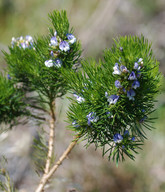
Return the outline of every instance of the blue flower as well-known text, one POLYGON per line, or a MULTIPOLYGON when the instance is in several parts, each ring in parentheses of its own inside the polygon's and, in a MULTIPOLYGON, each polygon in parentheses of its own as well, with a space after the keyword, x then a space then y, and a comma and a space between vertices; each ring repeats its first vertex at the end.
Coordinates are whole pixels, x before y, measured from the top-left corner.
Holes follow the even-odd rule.
POLYGON ((132 84, 132 88, 136 89, 136 88, 140 87, 140 85, 139 81, 135 80, 132 84))
POLYGON ((62 61, 58 58, 56 59, 55 59, 54 63, 53 63, 55 67, 60 68, 62 65, 62 61))
POLYGON ((119 96, 117 95, 110 95, 112 96, 107 96, 107 101, 109 102, 109 106, 111 104, 116 104, 117 100, 118 102, 119 96))
POLYGON ((20 43, 20 48, 24 48, 22 49, 28 48, 27 44, 25 42, 21 42, 23 43, 20 43))
POLYGON ((73 126, 77 128, 81 126, 80 125, 79 126, 76 120, 75 119, 72 123, 73 126))
POLYGON ((141 71, 137 71, 137 77, 138 79, 141 75, 141 71))
POLYGON ((68 42, 72 44, 76 42, 76 39, 74 35, 72 34, 68 34, 66 35, 68 40, 70 41, 68 42))
POLYGON ((119 48, 121 52, 123 51, 123 47, 121 47, 119 48))
POLYGON ((127 68, 123 65, 120 66, 121 71, 125 73, 129 72, 127 68))
POLYGON ((54 35, 50 40, 50 46, 54 46, 54 47, 58 45, 58 42, 56 37, 54 35))
POLYGON ((105 97, 108 97, 108 92, 105 92, 105 97))
POLYGON ((108 117, 109 118, 113 118, 113 116, 111 112, 106 112, 106 114, 108 117))
POLYGON ((61 51, 65 51, 65 52, 71 49, 70 48, 70 47, 68 43, 69 42, 63 41, 61 42, 60 43, 59 48, 61 51))
POLYGON ((12 47, 14 46, 17 41, 15 37, 12 37, 12 39, 11 43, 12 47))
POLYGON ((15 46, 17 46, 24 49, 28 48, 32 48, 33 46, 33 39, 30 35, 26 35, 28 36, 25 36, 25 39, 23 36, 16 38, 13 37, 11 42, 12 46, 12 48, 15 46))
POLYGON ((142 123, 146 120, 144 119, 147 119, 147 116, 145 116, 138 122, 142 123))
POLYGON ((134 69, 139 70, 141 69, 141 65, 140 67, 139 65, 136 61, 134 64, 134 69))
POLYGON ((117 74, 120 75, 121 73, 121 71, 120 71, 118 63, 115 63, 115 66, 113 68, 114 71, 113 74, 117 74))
POLYGON ((45 66, 48 67, 52 67, 54 64, 53 60, 51 58, 50 60, 46 60, 45 62, 45 66))
POLYGON ((126 89, 124 87, 123 90, 124 94, 126 91, 126 89))
POLYGON ((133 89, 129 89, 131 90, 127 91, 127 96, 129 99, 130 100, 134 100, 134 96, 136 95, 134 90, 133 89))
POLYGON ((99 119, 99 117, 95 115, 97 114, 95 112, 91 112, 86 116, 88 120, 88 124, 90 127, 91 123, 92 122, 97 122, 99 119))
POLYGON ((55 29, 54 36, 57 36, 57 31, 55 29))
POLYGON ((11 76, 8 74, 7 73, 7 77, 10 81, 11 80, 11 76))
POLYGON ((129 76, 128 79, 129 80, 136 80, 136 76, 134 72, 135 71, 132 71, 129 76))
POLYGON ((118 102, 119 96, 117 95, 112 95, 108 97, 108 100, 109 104, 116 104, 117 100, 118 102))
POLYGON ((135 137, 134 136, 130 139, 133 141, 135 141, 135 137))
POLYGON ((119 96, 117 95, 111 95, 108 99, 109 104, 116 104, 117 100, 118 102, 119 96))
POLYGON ((85 101, 85 99, 84 98, 80 96, 75 93, 73 95, 76 99, 78 103, 81 103, 85 101))
POLYGON ((122 86, 119 80, 117 80, 115 81, 115 85, 117 88, 121 88, 122 86))
POLYGON ((121 57, 119 57, 119 61, 121 64, 121 57))
POLYGON ((52 51, 51 50, 50 54, 53 58, 54 55, 54 52, 52 51))
POLYGON ((124 131, 124 135, 128 135, 129 137, 129 132, 130 131, 126 130, 124 131))
POLYGON ((120 143, 123 139, 123 138, 119 133, 115 133, 117 134, 114 134, 113 139, 115 143, 120 143))
POLYGON ((33 42, 33 38, 29 35, 26 35, 25 39, 26 41, 33 42))
POLYGON ((140 63, 142 66, 143 63, 143 59, 141 58, 139 58, 138 63, 140 63))

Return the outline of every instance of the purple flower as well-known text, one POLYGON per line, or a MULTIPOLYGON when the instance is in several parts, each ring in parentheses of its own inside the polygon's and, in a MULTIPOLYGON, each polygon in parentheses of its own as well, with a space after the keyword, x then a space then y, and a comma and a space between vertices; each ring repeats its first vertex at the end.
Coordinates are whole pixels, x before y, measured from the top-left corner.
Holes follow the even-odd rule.
POLYGON ((118 63, 115 63, 115 66, 113 68, 114 71, 113 74, 117 74, 120 75, 121 73, 121 71, 120 71, 118 63))
POLYGON ((86 116, 88 120, 88 124, 90 127, 91 123, 92 122, 97 122, 99 119, 99 117, 95 115, 97 114, 95 112, 91 112, 86 116))
POLYGON ((120 66, 121 71, 125 73, 129 72, 127 68, 123 65, 120 66))
POLYGON ((145 112, 145 109, 142 109, 142 112, 145 112))
POLYGON ((115 133, 117 134, 114 134, 113 139, 115 143, 120 143, 123 139, 123 138, 119 133, 115 133))
POLYGON ((136 95, 134 90, 133 89, 129 89, 131 90, 127 91, 127 96, 129 99, 130 100, 134 100, 134 96, 136 95))
POLYGON ((119 96, 117 95, 110 95, 112 96, 107 96, 107 100, 109 103, 109 105, 114 104, 116 104, 117 100, 118 102, 119 96))
POLYGON ((50 40, 50 46, 54 46, 54 47, 58 45, 58 42, 56 37, 54 35, 50 40))
POLYGON ((68 42, 72 44, 76 42, 76 39, 74 35, 72 34, 68 34, 66 35, 68 40, 70 41, 68 42))
POLYGON ((52 67, 54 64, 53 60, 51 58, 50 60, 46 60, 45 62, 45 66, 48 67, 52 67))
POLYGON ((65 52, 71 49, 70 48, 70 47, 68 43, 69 42, 63 41, 61 42, 60 43, 59 48, 61 51, 65 51, 65 52))
POLYGON ((119 80, 117 80, 115 81, 115 85, 117 88, 121 88, 122 86, 119 80))
POLYGON ((55 67, 60 68, 62 65, 62 61, 61 60, 57 58, 58 59, 55 59, 54 63, 53 63, 55 67))
POLYGON ((136 88, 140 87, 140 85, 139 81, 135 80, 132 84, 132 88, 136 89, 136 88))
POLYGON ((134 72, 135 71, 132 71, 129 76, 128 79, 129 80, 136 80, 136 76, 134 72))
POLYGON ((76 99, 78 103, 81 103, 85 101, 85 99, 84 98, 80 96, 75 93, 73 95, 76 99))
POLYGON ((129 137, 129 132, 130 131, 126 130, 124 131, 124 135, 128 135, 129 137))

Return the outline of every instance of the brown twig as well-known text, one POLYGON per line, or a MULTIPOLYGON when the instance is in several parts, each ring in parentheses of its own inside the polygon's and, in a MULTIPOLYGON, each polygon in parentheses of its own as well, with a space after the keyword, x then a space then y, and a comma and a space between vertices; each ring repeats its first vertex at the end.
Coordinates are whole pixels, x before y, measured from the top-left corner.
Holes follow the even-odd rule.
MULTIPOLYGON (((46 176, 47 178, 47 175, 49 172, 51 166, 51 162, 53 154, 54 145, 55 133, 55 123, 56 119, 55 112, 55 103, 54 101, 50 103, 50 115, 51 117, 50 122, 49 137, 48 152, 47 156, 46 161, 44 172, 44 173, 40 181, 40 182, 39 187, 42 181, 46 176)), ((44 184, 41 190, 40 190, 38 186, 37 190, 35 191, 37 191, 40 192, 38 191, 43 192, 44 190, 44 184)))
POLYGON ((39 185, 35 192, 42 192, 44 188, 45 185, 48 181, 53 175, 58 168, 66 158, 72 150, 77 143, 78 141, 78 139, 73 140, 71 143, 70 143, 68 147, 64 152, 57 162, 50 170, 46 175, 45 173, 41 180, 39 185))
POLYGON ((42 117, 41 117, 31 114, 30 116, 36 119, 46 121, 46 119, 42 117))
POLYGON ((49 171, 51 165, 51 161, 53 153, 54 146, 55 130, 55 123, 56 119, 55 114, 55 104, 53 101, 50 106, 51 113, 50 111, 51 118, 50 123, 49 139, 48 153, 46 161, 45 169, 44 174, 47 174, 49 171))

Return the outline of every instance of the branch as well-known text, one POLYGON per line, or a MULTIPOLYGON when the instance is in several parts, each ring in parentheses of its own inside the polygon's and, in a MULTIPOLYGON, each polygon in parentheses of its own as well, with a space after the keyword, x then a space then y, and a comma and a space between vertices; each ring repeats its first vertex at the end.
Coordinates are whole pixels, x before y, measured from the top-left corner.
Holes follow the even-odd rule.
MULTIPOLYGON (((49 172, 51 166, 51 162, 53 154, 54 145, 55 133, 55 123, 56 119, 55 114, 55 103, 54 101, 49 104, 50 106, 50 113, 49 113, 51 117, 50 122, 49 137, 48 152, 47 156, 46 161, 44 172, 44 173, 40 181, 41 184, 44 177, 45 178, 49 172)), ((38 191, 44 192, 44 184, 41 190, 38 191)), ((40 187, 40 184, 39 185, 40 187)))
POLYGON ((49 171, 51 165, 51 161, 53 153, 54 144, 55 130, 55 123, 56 119, 55 114, 55 102, 52 102, 50 105, 51 112, 50 113, 51 117, 50 124, 49 141, 48 153, 46 162, 44 174, 47 174, 49 171))
POLYGON ((43 108, 32 104, 28 104, 30 107, 35 109, 40 110, 44 112, 49 113, 49 111, 43 108))
POLYGON ((35 192, 41 192, 45 189, 44 188, 45 185, 48 181, 53 175, 58 168, 66 158, 72 150, 77 143, 78 141, 77 137, 76 139, 71 142, 68 147, 64 152, 57 162, 50 170, 46 175, 45 173, 41 180, 39 185, 35 192))
POLYGON ((46 121, 46 119, 32 114, 30 116, 36 119, 46 121))

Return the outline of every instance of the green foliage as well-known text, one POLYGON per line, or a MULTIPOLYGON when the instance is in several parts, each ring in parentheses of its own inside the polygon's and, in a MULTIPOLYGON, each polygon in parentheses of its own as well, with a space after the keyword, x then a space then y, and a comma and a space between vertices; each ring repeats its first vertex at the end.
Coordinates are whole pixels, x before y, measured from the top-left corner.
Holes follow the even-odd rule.
MULTIPOLYGON (((8 98, 8 102, 14 102, 18 103, 20 97, 19 96, 20 92, 24 97, 24 105, 30 106, 30 108, 35 109, 40 109, 45 112, 49 111, 50 105, 54 100, 55 98, 63 96, 67 90, 67 83, 62 74, 62 70, 70 70, 73 66, 79 62, 79 58, 81 54, 81 48, 80 44, 77 39, 73 43, 68 39, 67 35, 74 31, 69 29, 69 22, 66 15, 65 11, 57 12, 59 11, 54 11, 48 16, 51 21, 54 28, 49 27, 50 33, 49 35, 36 38, 33 40, 31 36, 22 37, 18 38, 12 38, 11 46, 9 46, 9 53, 4 52, 5 59, 8 65, 8 72, 10 76, 10 81, 15 87, 12 91, 12 96, 13 100, 9 99, 9 95, 6 99, 8 98), (60 43, 64 41, 67 42, 69 47, 67 51, 60 49, 60 43), (57 39, 57 45, 51 44, 52 37, 57 39), (54 65, 50 67, 46 65, 46 61, 52 61, 54 65), (14 90, 19 90, 17 94, 14 97, 14 90), (56 62, 57 60, 61 62, 59 67, 56 62)), ((5 112, 11 111, 6 116, 1 116, 1 121, 4 121, 4 117, 6 122, 14 116, 18 116, 21 114, 19 112, 8 109, 9 110, 5 112)), ((7 108, 6 103, 1 104, 7 108)), ((2 112, 1 113, 3 114, 4 109, 1 108, 2 112)), ((6 93, 10 91, 5 90, 6 93)))
POLYGON ((1 74, 0 75, 0 113, 0 123, 4 122, 5 123, 14 123, 17 117, 27 114, 27 112, 25 109, 25 105, 23 101, 24 97, 20 89, 13 85, 13 83, 8 79, 1 74))
POLYGON ((159 92, 160 82, 159 64, 153 55, 150 44, 148 42, 143 36, 141 38, 137 37, 125 37, 121 37, 114 41, 115 42, 111 49, 104 50, 104 61, 100 60, 98 64, 95 60, 84 61, 82 64, 82 70, 76 73, 74 72, 65 75, 69 77, 69 85, 72 90, 71 93, 75 93, 76 100, 71 98, 72 102, 69 108, 68 117, 71 123, 70 128, 85 139, 87 140, 87 146, 93 143, 98 147, 103 148, 103 156, 109 151, 109 159, 114 159, 118 165, 118 160, 124 160, 125 154, 132 159, 134 159, 133 152, 137 153, 137 149, 141 146, 146 138, 145 129, 152 129, 151 123, 153 119, 149 118, 148 115, 153 112, 153 110, 155 99, 155 95, 159 92), (140 86, 134 88, 133 83, 135 80, 139 82, 140 86), (136 78, 134 80, 129 79, 132 70, 136 78), (118 80, 122 87, 117 88, 114 83, 118 80), (131 97, 128 94, 131 89, 135 95, 131 97), (118 99, 115 103, 112 97, 115 95, 118 99), (139 64, 136 70, 135 68, 135 63, 139 64), (121 66, 126 66, 122 72, 121 66), (120 72, 120 74, 115 73, 113 71, 120 72))
POLYGON ((44 173, 44 171, 46 160, 48 150, 48 146, 46 145, 46 141, 43 136, 45 134, 38 134, 38 137, 34 139, 34 140, 32 148, 33 148, 32 153, 32 157, 35 167, 37 174, 40 175, 40 173, 44 173))
POLYGON ((1 157, 0 162, 0 188, 1 192, 17 192, 17 190, 15 189, 11 180, 8 172, 5 168, 6 163, 8 163, 6 158, 5 157, 1 157))
MULTIPOLYGON (((60 11, 62 12, 56 11, 53 12, 49 14, 49 18, 51 22, 53 25, 54 29, 53 31, 52 27, 51 29, 50 27, 49 29, 52 35, 54 35, 54 31, 55 30, 57 31, 57 33, 61 39, 65 39, 67 34, 69 33, 69 22, 67 16, 66 11, 60 11)), ((72 30, 71 32, 73 32, 72 30)))

